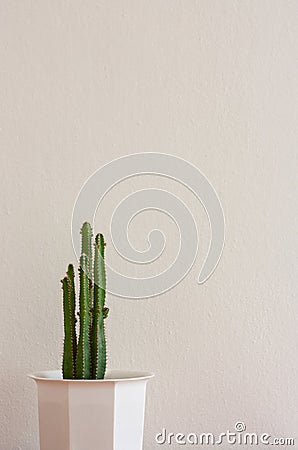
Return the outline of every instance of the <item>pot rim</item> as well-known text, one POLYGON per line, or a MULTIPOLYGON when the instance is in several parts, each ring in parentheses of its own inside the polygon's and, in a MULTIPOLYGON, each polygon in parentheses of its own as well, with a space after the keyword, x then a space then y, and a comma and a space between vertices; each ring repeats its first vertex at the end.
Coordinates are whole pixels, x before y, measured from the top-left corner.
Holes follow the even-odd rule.
POLYGON ((129 382, 134 381, 147 380, 154 377, 156 375, 151 372, 140 371, 124 370, 115 370, 107 371, 107 376, 103 379, 62 379, 62 370, 49 370, 47 371, 41 371, 33 373, 28 375, 28 377, 36 381, 68 383, 97 383, 118 382, 122 382, 126 381, 129 382))

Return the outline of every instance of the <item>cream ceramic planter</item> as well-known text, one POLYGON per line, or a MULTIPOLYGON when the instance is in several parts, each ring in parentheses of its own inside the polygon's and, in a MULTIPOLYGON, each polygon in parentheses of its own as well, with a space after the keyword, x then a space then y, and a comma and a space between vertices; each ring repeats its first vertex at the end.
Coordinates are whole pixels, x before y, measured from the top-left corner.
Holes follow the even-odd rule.
POLYGON ((152 373, 115 371, 108 373, 104 380, 63 380, 60 371, 47 371, 37 373, 29 376, 37 383, 38 393, 39 426, 40 440, 40 450, 142 450, 145 403, 147 381, 154 376, 152 373))

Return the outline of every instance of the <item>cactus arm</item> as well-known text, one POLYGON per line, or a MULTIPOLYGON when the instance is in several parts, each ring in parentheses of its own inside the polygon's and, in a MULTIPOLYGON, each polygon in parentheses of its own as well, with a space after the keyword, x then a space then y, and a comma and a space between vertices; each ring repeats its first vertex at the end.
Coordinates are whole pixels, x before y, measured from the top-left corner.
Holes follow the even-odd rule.
POLYGON ((91 225, 87 222, 86 222, 82 225, 81 232, 82 237, 81 242, 81 254, 85 254, 88 258, 90 262, 91 261, 92 255, 92 229, 91 225))
POLYGON ((105 308, 106 284, 106 278, 104 258, 105 246, 104 238, 102 234, 98 234, 95 239, 94 268, 94 305, 92 331, 92 359, 93 371, 92 375, 94 379, 104 379, 106 368, 106 343, 104 322, 104 318, 107 316, 108 308, 105 308))
POLYGON ((75 287, 75 283, 74 279, 75 277, 74 272, 74 268, 72 264, 69 264, 67 272, 67 276, 69 279, 69 286, 70 290, 69 295, 69 302, 70 302, 69 306, 71 313, 71 327, 72 339, 73 345, 72 344, 73 358, 74 362, 76 358, 77 348, 76 323, 77 322, 76 315, 76 308, 75 287))
POLYGON ((63 297, 64 323, 64 338, 63 359, 63 363, 62 370, 64 379, 73 379, 75 376, 75 355, 76 339, 74 323, 75 325, 75 314, 72 301, 73 303, 74 294, 71 281, 69 277, 65 276, 62 281, 63 297))
MULTIPOLYGON (((81 242, 81 255, 85 254, 88 258, 88 272, 87 272, 89 280, 89 290, 91 289, 92 285, 92 236, 93 234, 91 225, 87 222, 86 222, 82 225, 81 232, 82 237, 81 242)), ((88 300, 92 301, 92 297, 88 300)))
POLYGON ((76 371, 76 379, 89 379, 91 374, 90 371, 91 366, 90 361, 90 338, 89 334, 90 328, 90 321, 89 298, 89 285, 88 276, 89 266, 88 255, 82 254, 80 261, 80 270, 79 268, 80 276, 80 332, 78 346, 77 350, 76 371))
POLYGON ((93 291, 92 268, 93 264, 92 260, 93 256, 92 251, 92 241, 93 231, 91 226, 88 222, 84 222, 81 229, 81 254, 87 255, 88 261, 88 267, 87 271, 88 279, 88 292, 89 290, 88 300, 90 315, 90 323, 89 332, 90 336, 89 338, 91 342, 92 326, 93 302, 93 291))

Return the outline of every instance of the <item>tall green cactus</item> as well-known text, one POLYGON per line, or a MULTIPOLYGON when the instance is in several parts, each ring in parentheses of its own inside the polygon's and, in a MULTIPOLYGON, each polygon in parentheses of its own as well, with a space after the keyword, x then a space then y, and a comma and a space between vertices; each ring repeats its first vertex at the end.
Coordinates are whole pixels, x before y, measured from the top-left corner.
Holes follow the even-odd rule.
POLYGON ((88 260, 88 267, 87 271, 89 291, 88 302, 89 300, 89 306, 91 310, 92 306, 92 291, 93 287, 92 280, 92 239, 93 233, 91 225, 87 222, 86 222, 82 225, 81 232, 82 237, 81 242, 81 255, 85 254, 87 256, 88 260))
MULTIPOLYGON (((81 232, 82 237, 81 242, 81 254, 86 254, 90 262, 92 259, 92 238, 93 234, 91 225, 87 222, 86 222, 82 225, 81 232)), ((92 269, 90 265, 88 275, 91 273, 92 269)))
POLYGON ((103 234, 98 234, 95 239, 94 248, 94 263, 93 265, 92 244, 92 229, 89 223, 85 222, 82 227, 81 231, 82 237, 82 242, 79 272, 80 291, 79 300, 79 313, 80 321, 79 338, 77 343, 76 328, 76 304, 74 274, 73 266, 69 264, 66 276, 62 279, 63 297, 64 323, 63 378, 72 379, 100 379, 104 378, 106 369, 106 342, 104 324, 104 320, 107 316, 109 310, 105 306, 106 287, 105 258, 105 244, 103 234))
POLYGON ((80 310, 79 314, 80 318, 80 332, 77 352, 76 369, 76 378, 81 379, 89 379, 91 371, 91 351, 89 335, 90 327, 90 311, 89 290, 88 267, 88 258, 86 254, 82 254, 80 260, 80 270, 79 268, 80 276, 80 310))
MULTIPOLYGON (((88 280, 88 294, 89 316, 90 316, 89 321, 89 341, 91 346, 92 341, 91 335, 92 331, 92 325, 93 303, 93 289, 92 270, 93 260, 92 247, 92 243, 93 231, 91 226, 88 222, 84 222, 82 226, 81 231, 81 255, 87 255, 87 267, 85 272, 87 276, 88 280)), ((92 374, 92 360, 90 360, 90 371, 92 374)), ((91 353, 91 347, 90 348, 91 353)))
POLYGON ((71 279, 69 275, 73 276, 73 266, 70 265, 68 269, 67 276, 64 277, 62 281, 63 295, 64 324, 65 334, 64 342, 63 365, 63 378, 71 379, 75 377, 76 346, 75 312, 74 289, 73 278, 71 279))
POLYGON ((72 347, 73 359, 75 362, 77 350, 76 325, 77 320, 75 315, 76 311, 75 310, 76 308, 75 303, 76 305, 75 294, 75 280, 74 267, 72 264, 68 264, 67 276, 69 280, 69 299, 71 318, 71 325, 72 347))
POLYGON ((104 378, 106 367, 106 343, 104 323, 104 318, 107 316, 108 310, 105 306, 106 286, 106 277, 104 260, 105 254, 105 244, 103 234, 98 234, 95 239, 94 264, 94 306, 93 313, 92 336, 92 360, 93 364, 92 369, 93 373, 92 374, 94 379, 100 379, 104 378))

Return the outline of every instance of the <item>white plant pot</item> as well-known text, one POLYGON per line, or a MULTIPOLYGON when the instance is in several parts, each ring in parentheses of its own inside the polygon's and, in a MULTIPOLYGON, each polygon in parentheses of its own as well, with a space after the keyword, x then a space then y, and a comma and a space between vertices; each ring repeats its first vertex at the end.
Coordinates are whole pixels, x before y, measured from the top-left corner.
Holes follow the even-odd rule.
POLYGON ((37 383, 38 391, 38 399, 40 446, 40 450, 142 450, 145 403, 147 381, 155 375, 149 373, 121 371, 109 372, 104 380, 63 380, 60 371, 47 371, 37 373, 29 376, 37 383))

